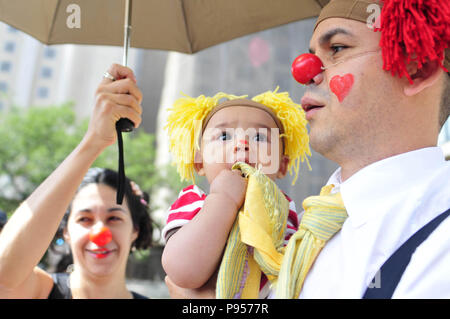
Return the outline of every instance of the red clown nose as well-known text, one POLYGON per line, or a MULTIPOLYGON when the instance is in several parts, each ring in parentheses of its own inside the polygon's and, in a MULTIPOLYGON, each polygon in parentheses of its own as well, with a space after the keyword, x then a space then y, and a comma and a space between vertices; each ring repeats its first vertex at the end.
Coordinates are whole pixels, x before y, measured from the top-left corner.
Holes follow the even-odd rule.
POLYGON ((300 83, 304 85, 308 83, 317 75, 323 71, 323 66, 322 62, 319 57, 314 54, 309 53, 305 53, 300 55, 293 61, 291 69, 292 74, 295 80, 300 83))
POLYGON ((108 244, 112 239, 112 234, 108 227, 102 226, 104 227, 102 227, 98 229, 94 229, 90 232, 89 237, 90 241, 94 242, 96 245, 100 246, 104 246, 108 244))

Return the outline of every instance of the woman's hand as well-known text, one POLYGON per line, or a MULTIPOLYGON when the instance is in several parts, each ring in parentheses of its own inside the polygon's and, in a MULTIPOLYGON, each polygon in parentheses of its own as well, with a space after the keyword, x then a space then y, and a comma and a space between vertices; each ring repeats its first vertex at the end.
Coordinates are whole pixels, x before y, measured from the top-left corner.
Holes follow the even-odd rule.
POLYGON ((121 118, 128 118, 135 124, 135 128, 140 127, 142 110, 141 104, 142 100, 142 93, 137 86, 135 76, 130 68, 116 64, 113 64, 108 71, 116 80, 115 82, 108 78, 103 78, 96 91, 96 100, 92 116, 91 117, 88 130, 85 136, 85 140, 96 147, 102 149, 115 143, 117 136, 115 127, 115 123, 121 118))

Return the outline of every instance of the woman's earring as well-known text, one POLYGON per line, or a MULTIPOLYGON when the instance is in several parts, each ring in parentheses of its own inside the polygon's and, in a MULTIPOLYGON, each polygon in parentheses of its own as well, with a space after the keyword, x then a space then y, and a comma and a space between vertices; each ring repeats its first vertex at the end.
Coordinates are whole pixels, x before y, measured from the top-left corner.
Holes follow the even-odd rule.
POLYGON ((74 270, 74 264, 69 264, 71 265, 68 265, 66 269, 66 273, 70 273, 69 274, 73 272, 74 270))

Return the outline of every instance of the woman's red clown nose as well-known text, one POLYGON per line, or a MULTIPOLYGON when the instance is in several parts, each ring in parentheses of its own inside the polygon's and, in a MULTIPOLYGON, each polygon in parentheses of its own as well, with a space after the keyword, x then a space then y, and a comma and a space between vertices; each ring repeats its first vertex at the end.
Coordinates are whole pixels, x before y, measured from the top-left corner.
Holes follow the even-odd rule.
POLYGON ((95 228, 91 231, 89 235, 89 239, 98 246, 104 246, 108 244, 112 239, 112 234, 108 227, 104 226, 103 227, 95 229, 95 228))
POLYGON ((291 69, 292 74, 295 80, 301 84, 305 85, 311 82, 313 78, 323 71, 323 63, 317 55, 309 53, 305 53, 300 55, 293 61, 291 69))

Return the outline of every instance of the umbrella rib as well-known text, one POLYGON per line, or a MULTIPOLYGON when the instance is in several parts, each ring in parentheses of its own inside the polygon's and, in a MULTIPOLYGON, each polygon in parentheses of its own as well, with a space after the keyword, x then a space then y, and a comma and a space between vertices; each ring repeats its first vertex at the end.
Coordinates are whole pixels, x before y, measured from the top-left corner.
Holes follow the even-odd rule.
POLYGON ((57 0, 57 3, 55 7, 55 11, 53 12, 53 16, 52 18, 49 32, 46 34, 48 34, 47 39, 47 44, 50 43, 50 38, 52 37, 53 33, 53 31, 55 24, 57 14, 59 11, 59 9, 61 2, 60 0, 57 0))
POLYGON ((331 0, 315 0, 318 4, 320 7, 321 8, 322 8, 331 0))
POLYGON ((193 53, 192 46, 191 38, 189 32, 186 16, 185 8, 184 6, 184 2, 183 0, 179 0, 181 8, 183 19, 185 27, 186 33, 186 37, 188 41, 189 49, 189 53, 193 53))

